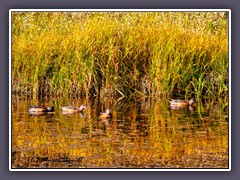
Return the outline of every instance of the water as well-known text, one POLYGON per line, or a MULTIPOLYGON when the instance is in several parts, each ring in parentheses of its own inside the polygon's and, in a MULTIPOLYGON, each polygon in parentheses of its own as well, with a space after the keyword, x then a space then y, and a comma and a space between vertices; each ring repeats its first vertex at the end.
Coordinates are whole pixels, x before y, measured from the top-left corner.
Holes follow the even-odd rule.
POLYGON ((198 104, 193 110, 185 109, 170 109, 169 104, 167 100, 148 100, 124 102, 122 101, 96 101, 89 102, 82 100, 67 100, 63 101, 53 100, 45 101, 21 100, 13 97, 12 108, 12 168, 228 168, 228 114, 222 110, 217 106, 198 104), (55 107, 55 112, 51 114, 39 115, 32 115, 27 112, 30 105, 43 105, 47 107, 51 105, 55 107), (79 107, 84 102, 89 108, 82 113, 68 114, 63 114, 59 106, 68 105, 74 105, 79 107), (103 121, 99 119, 99 113, 105 110, 105 108, 110 108, 113 115, 113 119, 103 121))

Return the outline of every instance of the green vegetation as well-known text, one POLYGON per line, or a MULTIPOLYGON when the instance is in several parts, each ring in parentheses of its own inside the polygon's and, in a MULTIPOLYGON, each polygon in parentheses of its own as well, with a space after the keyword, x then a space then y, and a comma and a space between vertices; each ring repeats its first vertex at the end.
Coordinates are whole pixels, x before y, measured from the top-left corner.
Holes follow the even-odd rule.
POLYGON ((226 12, 90 12, 12 12, 12 90, 14 94, 27 95, 33 98, 47 95, 53 97, 75 97, 99 95, 103 96, 108 95, 115 98, 128 97, 139 97, 148 96, 157 97, 169 95, 181 96, 187 98, 191 96, 198 98, 221 99, 224 103, 228 103, 228 16, 226 12))

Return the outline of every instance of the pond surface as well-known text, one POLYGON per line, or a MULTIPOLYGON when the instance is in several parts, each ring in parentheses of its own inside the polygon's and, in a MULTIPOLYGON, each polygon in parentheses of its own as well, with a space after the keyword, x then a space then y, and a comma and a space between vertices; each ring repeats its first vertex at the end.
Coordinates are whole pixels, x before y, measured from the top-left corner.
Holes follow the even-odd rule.
POLYGON ((12 157, 12 168, 229 168, 228 139, 228 113, 219 109, 219 106, 208 104, 198 104, 192 109, 187 108, 183 109, 170 109, 169 104, 167 100, 145 100, 133 102, 121 101, 117 102, 103 101, 88 101, 79 99, 62 101, 52 100, 44 101, 22 100, 16 98, 12 98, 12 117, 11 121, 12 157), (55 108, 55 112, 41 115, 32 115, 27 112, 30 105, 43 105, 47 107, 51 105, 55 108), (59 107, 65 105, 71 105, 78 106, 85 104, 89 107, 82 112, 84 113, 64 114, 59 107), (99 119, 99 115, 105 108, 109 108, 113 115, 112 119, 103 121, 99 119))

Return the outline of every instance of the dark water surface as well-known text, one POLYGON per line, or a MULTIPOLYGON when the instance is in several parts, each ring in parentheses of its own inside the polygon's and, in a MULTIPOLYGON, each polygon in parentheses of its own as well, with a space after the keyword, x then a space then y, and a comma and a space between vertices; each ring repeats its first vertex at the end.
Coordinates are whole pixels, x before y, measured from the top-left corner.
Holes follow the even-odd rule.
POLYGON ((12 98, 12 117, 11 121, 12 157, 12 168, 228 168, 228 113, 223 111, 219 106, 210 104, 197 104, 194 110, 184 109, 170 109, 169 104, 167 100, 156 100, 152 101, 148 100, 125 102, 114 102, 104 101, 100 103, 95 101, 89 102, 83 100, 51 101, 29 101, 12 98), (43 105, 47 107, 51 105, 55 107, 55 112, 41 115, 32 115, 27 112, 30 105, 43 105), (68 114, 63 114, 59 106, 68 105, 74 105, 79 107, 84 102, 89 108, 82 113, 68 114), (112 120, 99 120, 99 113, 105 110, 105 108, 111 109, 113 116, 112 120))

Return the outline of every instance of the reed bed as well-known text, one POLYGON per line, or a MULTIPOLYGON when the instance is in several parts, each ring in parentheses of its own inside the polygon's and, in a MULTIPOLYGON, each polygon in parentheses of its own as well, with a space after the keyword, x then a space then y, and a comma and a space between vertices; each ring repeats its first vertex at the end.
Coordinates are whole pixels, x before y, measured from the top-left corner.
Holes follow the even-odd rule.
POLYGON ((98 95, 112 97, 143 97, 147 96, 156 97, 171 95, 182 97, 191 97, 216 99, 220 98, 223 102, 228 103, 228 64, 229 60, 228 41, 228 12, 12 12, 12 93, 33 98, 46 97, 90 97, 98 95))

